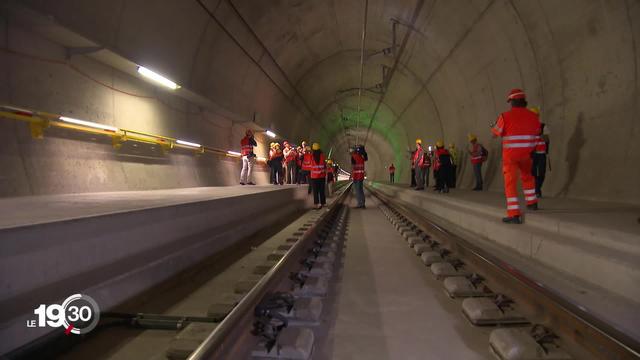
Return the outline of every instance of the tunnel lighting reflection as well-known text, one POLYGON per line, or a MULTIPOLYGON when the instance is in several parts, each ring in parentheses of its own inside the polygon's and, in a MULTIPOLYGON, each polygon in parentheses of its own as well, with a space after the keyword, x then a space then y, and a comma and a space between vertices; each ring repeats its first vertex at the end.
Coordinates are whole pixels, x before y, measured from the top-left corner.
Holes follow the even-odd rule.
POLYGON ((266 135, 267 135, 272 138, 275 138, 276 136, 277 135, 273 132, 269 130, 267 130, 265 131, 266 135))
POLYGON ((200 148, 201 146, 200 144, 186 141, 182 140, 176 140, 176 143, 182 145, 192 147, 200 148))
POLYGON ((112 126, 95 123, 88 121, 62 116, 58 119, 64 122, 76 124, 76 125, 80 125, 108 131, 117 132, 118 128, 112 126))
POLYGON ((227 154, 235 156, 241 156, 241 153, 240 152, 232 151, 227 151, 227 154))
POLYGON ((145 77, 154 81, 161 85, 162 85, 173 90, 179 89, 180 87, 179 85, 163 76, 152 71, 142 66, 138 66, 138 72, 145 77))

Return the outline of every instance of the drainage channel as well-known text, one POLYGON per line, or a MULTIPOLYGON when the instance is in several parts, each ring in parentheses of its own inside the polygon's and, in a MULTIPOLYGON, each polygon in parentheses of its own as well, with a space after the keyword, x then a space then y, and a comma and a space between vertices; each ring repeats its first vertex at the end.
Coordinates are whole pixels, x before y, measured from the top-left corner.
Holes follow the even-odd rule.
POLYGON ((506 360, 527 359, 639 359, 639 344, 611 326, 600 321, 544 286, 530 279, 515 268, 432 222, 425 215, 407 207, 373 189, 368 189, 382 202, 380 209, 406 241, 408 245, 434 276, 442 281, 444 290, 449 297, 456 300, 461 299, 461 314, 474 326, 495 327, 488 339, 488 345, 495 358, 506 360))
POLYGON ((346 186, 331 205, 325 210, 319 211, 317 220, 308 224, 293 238, 287 240, 288 248, 272 254, 268 271, 253 283, 244 297, 231 308, 222 321, 206 331, 207 335, 188 358, 189 360, 218 359, 270 358, 275 359, 312 359, 316 335, 323 315, 323 302, 329 290, 334 273, 336 263, 340 256, 347 229, 349 209, 343 205, 351 186, 346 186))

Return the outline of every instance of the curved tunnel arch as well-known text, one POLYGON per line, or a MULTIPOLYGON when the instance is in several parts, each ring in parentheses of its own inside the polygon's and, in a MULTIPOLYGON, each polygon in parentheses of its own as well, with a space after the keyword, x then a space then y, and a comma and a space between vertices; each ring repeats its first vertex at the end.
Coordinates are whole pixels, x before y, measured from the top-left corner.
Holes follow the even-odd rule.
MULTIPOLYGON (((376 132, 387 142, 396 159, 403 159, 406 145, 419 136, 430 142, 443 137, 445 141, 464 145, 467 132, 477 133, 492 154, 487 171, 491 189, 500 190, 500 144, 489 139, 488 126, 505 107, 504 94, 512 87, 525 87, 532 104, 541 106, 552 136, 551 157, 554 167, 547 184, 549 194, 640 203, 640 170, 624 164, 640 162, 640 143, 632 140, 640 134, 638 69, 639 61, 640 6, 637 2, 570 0, 558 3, 502 0, 470 1, 428 1, 417 18, 414 31, 399 62, 400 66, 389 83, 376 132), (610 184, 592 171, 589 164, 614 161, 610 176, 626 180, 610 184), (602 146, 612 149, 610 154, 603 153, 602 146)), ((266 2, 232 0, 257 39, 229 9, 227 2, 204 1, 223 22, 214 25, 196 2, 169 0, 150 10, 142 2, 129 0, 121 7, 64 0, 58 1, 24 0, 29 7, 56 19, 60 24, 129 59, 150 64, 205 97, 249 120, 254 116, 260 126, 274 128, 285 137, 295 139, 317 136, 341 143, 332 123, 335 114, 324 109, 341 89, 358 86, 358 55, 362 9, 360 1, 266 2), (302 98, 319 117, 312 119, 303 110, 302 98), (223 28, 235 38, 233 42, 223 28)), ((369 54, 392 45, 391 18, 408 24, 418 0, 387 1, 371 0, 366 49, 369 54)), ((390 66, 394 59, 374 55, 367 64, 364 83, 368 87, 381 81, 381 64, 390 66)), ((408 27, 399 25, 397 43, 407 34, 408 27)), ((470 184, 470 172, 465 171, 461 183, 470 184)), ((376 102, 366 100, 366 111, 376 102)))

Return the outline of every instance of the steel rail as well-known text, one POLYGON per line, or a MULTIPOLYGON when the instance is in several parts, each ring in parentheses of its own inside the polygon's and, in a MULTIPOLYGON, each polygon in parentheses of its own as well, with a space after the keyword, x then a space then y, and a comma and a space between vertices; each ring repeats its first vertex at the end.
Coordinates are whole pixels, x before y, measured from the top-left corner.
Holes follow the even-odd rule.
POLYGON ((504 284, 498 289, 492 286, 493 291, 501 290, 516 301, 527 313, 540 315, 540 310, 544 311, 545 319, 561 338, 571 344, 579 346, 598 358, 607 359, 640 359, 640 342, 593 314, 583 307, 573 302, 552 289, 535 280, 505 261, 443 228, 420 212, 367 185, 368 189, 383 203, 394 208, 431 235, 447 244, 450 250, 459 255, 467 262, 482 270, 482 275, 494 284, 504 284))
POLYGON ((255 337, 249 333, 254 316, 254 308, 270 290, 278 286, 280 282, 286 278, 289 270, 297 265, 297 260, 308 246, 309 242, 328 218, 338 210, 349 192, 351 183, 349 184, 329 208, 303 235, 277 264, 266 274, 261 279, 244 297, 195 351, 186 360, 225 359, 235 358, 230 355, 236 351, 241 352, 247 350, 245 345, 251 342, 255 337))

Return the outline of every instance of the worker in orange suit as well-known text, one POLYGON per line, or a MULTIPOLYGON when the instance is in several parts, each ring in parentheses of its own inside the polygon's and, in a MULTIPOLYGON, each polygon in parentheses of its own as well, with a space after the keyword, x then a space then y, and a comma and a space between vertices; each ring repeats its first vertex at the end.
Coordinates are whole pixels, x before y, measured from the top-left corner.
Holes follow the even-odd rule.
POLYGON ((531 210, 538 210, 538 200, 535 193, 535 180, 531 173, 532 163, 531 153, 535 150, 539 137, 541 126, 538 115, 527 109, 526 94, 520 89, 514 89, 509 93, 507 101, 512 106, 511 110, 500 114, 492 130, 494 137, 502 137, 502 156, 505 193, 507 204, 507 217, 503 218, 503 222, 511 224, 518 224, 522 223, 517 191, 517 183, 518 171, 520 175, 527 208, 531 210))

